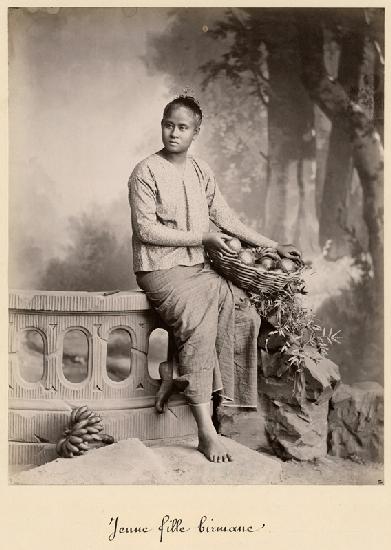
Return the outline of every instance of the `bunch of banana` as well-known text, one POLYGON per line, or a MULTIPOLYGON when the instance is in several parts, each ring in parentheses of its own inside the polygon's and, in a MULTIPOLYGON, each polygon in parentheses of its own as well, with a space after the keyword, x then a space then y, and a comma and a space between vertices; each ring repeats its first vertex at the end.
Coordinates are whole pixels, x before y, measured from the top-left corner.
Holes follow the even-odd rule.
POLYGON ((75 456, 83 455, 90 448, 90 444, 97 442, 105 444, 110 444, 114 442, 114 438, 106 434, 102 434, 103 426, 101 417, 91 410, 86 405, 72 410, 69 427, 64 432, 62 436, 56 445, 56 450, 58 455, 65 458, 71 458, 75 456))

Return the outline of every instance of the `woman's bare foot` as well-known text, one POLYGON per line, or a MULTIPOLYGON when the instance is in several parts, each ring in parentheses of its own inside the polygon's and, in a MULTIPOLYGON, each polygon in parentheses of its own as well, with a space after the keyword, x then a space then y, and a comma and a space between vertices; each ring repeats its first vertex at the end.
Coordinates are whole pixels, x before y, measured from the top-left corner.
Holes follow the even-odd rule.
POLYGON ((198 440, 199 438, 198 450, 210 461, 219 463, 222 462, 229 462, 233 460, 232 455, 227 450, 223 444, 220 437, 216 432, 210 414, 210 403, 203 403, 201 404, 191 405, 192 412, 197 424, 198 430, 198 440))
POLYGON ((206 458, 212 462, 230 462, 233 460, 231 455, 220 441, 220 436, 211 434, 206 434, 201 436, 199 433, 199 439, 198 450, 205 455, 206 458))
POLYGON ((167 403, 170 396, 174 393, 175 389, 175 384, 173 380, 162 380, 161 384, 155 398, 155 407, 156 411, 160 414, 165 412, 167 403))
POLYGON ((173 367, 172 363, 166 362, 162 362, 159 366, 159 372, 161 379, 161 384, 159 389, 156 395, 155 403, 155 407, 156 411, 160 414, 165 412, 167 403, 170 396, 175 392, 176 388, 175 382, 173 378, 173 367))

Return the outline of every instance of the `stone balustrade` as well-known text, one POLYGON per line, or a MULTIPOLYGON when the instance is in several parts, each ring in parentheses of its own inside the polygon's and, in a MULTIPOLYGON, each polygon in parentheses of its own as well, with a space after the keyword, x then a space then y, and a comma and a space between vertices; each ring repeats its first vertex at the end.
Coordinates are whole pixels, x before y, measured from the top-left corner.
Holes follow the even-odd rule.
POLYGON ((148 354, 150 334, 161 325, 143 293, 139 291, 108 293, 70 292, 12 291, 9 295, 9 416, 10 463, 38 464, 47 461, 47 452, 53 452, 53 444, 66 426, 72 408, 85 404, 102 415, 106 432, 118 439, 133 437, 148 439, 181 436, 195 432, 194 422, 188 407, 180 396, 174 397, 170 403, 170 414, 158 415, 154 409, 154 399, 160 381, 152 378, 148 369, 148 354), (130 367, 128 376, 120 380, 113 380, 109 375, 107 367, 108 345, 111 333, 119 328, 130 335, 130 367), (85 336, 88 352, 85 364, 85 377, 79 381, 72 381, 64 375, 64 343, 67 333, 77 330, 85 336), (42 337, 42 376, 37 380, 31 381, 22 375, 21 343, 26 331, 34 331, 42 337))

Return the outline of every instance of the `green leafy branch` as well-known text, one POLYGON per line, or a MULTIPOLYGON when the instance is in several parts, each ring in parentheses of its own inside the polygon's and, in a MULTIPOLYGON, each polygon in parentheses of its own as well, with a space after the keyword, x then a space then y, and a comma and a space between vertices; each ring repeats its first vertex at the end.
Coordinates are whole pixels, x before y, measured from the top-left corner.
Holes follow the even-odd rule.
MULTIPOLYGON (((250 300, 255 306, 260 316, 267 319, 275 327, 268 336, 278 335, 284 342, 280 352, 287 355, 287 365, 300 374, 305 357, 311 357, 314 361, 319 360, 319 355, 326 356, 331 345, 341 343, 341 330, 336 331, 322 327, 312 311, 303 306, 300 295, 305 293, 303 281, 288 284, 282 292, 266 295, 250 294, 250 300), (311 354, 311 350, 316 351, 311 354)), ((268 341, 266 339, 266 351, 268 341)))

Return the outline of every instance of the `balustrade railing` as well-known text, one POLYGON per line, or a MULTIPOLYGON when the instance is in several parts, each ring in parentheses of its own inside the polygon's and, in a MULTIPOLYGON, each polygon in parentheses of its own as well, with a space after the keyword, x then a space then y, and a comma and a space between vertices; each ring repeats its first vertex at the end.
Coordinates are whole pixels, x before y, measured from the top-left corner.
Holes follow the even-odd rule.
POLYGON ((129 437, 148 439, 183 435, 194 432, 194 424, 190 413, 182 398, 177 395, 170 406, 171 414, 157 415, 153 405, 159 381, 151 376, 148 366, 149 341, 153 331, 162 326, 142 291, 111 293, 17 291, 10 291, 9 298, 9 414, 10 462, 40 463, 45 461, 42 446, 54 443, 64 428, 73 407, 84 404, 102 414, 106 431, 118 439, 129 437), (118 348, 108 345, 115 334, 117 339, 118 348), (117 337, 121 334, 127 338, 119 343, 117 337))

